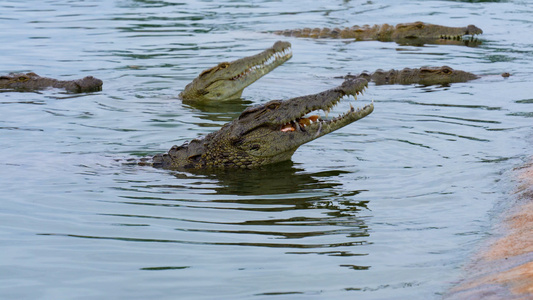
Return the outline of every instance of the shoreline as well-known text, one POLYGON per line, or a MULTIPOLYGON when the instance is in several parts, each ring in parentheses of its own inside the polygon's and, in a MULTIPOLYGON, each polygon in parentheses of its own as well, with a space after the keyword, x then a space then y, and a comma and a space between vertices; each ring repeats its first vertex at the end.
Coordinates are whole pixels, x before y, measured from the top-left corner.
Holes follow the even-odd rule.
POLYGON ((443 299, 533 299, 533 161, 523 166, 515 169, 513 174, 519 184, 513 194, 509 196, 514 203, 499 216, 500 220, 491 230, 494 237, 489 239, 474 257, 473 261, 466 266, 464 272, 464 278, 445 295, 443 299))

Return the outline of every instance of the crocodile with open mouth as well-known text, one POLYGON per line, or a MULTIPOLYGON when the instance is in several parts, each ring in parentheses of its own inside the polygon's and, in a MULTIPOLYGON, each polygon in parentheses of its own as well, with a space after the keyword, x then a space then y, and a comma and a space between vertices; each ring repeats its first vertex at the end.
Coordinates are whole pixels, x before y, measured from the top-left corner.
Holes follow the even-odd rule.
POLYGON ((263 104, 245 109, 238 118, 225 125, 218 131, 210 134, 201 139, 196 139, 181 146, 173 146, 168 153, 155 155, 152 160, 152 165, 159 168, 182 170, 240 168, 253 168, 290 159, 299 146, 325 135, 367 116, 373 111, 373 103, 357 110, 350 104, 349 110, 333 119, 323 119, 315 114, 308 115, 316 110, 322 110, 326 113, 343 98, 355 97, 363 91, 368 84, 364 78, 346 80, 338 87, 316 94, 298 97, 287 100, 273 100, 263 104))
POLYGON ((190 83, 185 88, 178 96, 186 102, 197 102, 215 100, 235 99, 241 97, 243 89, 288 60, 292 57, 291 43, 278 41, 271 47, 255 55, 246 57, 230 62, 223 62, 214 67, 203 71, 190 83))
POLYGON ((350 39, 354 39, 358 41, 365 41, 374 40, 386 42, 395 41, 399 41, 420 40, 429 43, 439 43, 439 39, 443 43, 448 43, 445 41, 461 41, 465 35, 475 36, 484 32, 473 24, 466 27, 451 27, 426 23, 418 21, 410 23, 402 23, 395 26, 387 24, 355 26, 343 28, 308 28, 287 30, 275 31, 275 34, 287 36, 315 38, 350 39))
POLYGON ((91 76, 87 76, 81 79, 73 80, 66 80, 64 81, 46 77, 42 77, 32 72, 28 73, 13 73, 8 75, 0 76, 0 90, 17 91, 32 91, 41 90, 49 88, 60 88, 72 93, 83 93, 101 91, 103 83, 101 80, 91 76))

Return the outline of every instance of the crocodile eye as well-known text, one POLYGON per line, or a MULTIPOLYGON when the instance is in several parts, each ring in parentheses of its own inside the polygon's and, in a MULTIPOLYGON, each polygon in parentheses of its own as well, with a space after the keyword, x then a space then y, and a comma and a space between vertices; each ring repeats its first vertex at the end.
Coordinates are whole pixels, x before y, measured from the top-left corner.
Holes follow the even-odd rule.
POLYGON ((190 161, 195 162, 199 161, 200 157, 201 159, 201 154, 197 154, 195 155, 189 156, 188 159, 190 161))
POLYGON ((449 74, 453 72, 449 69, 447 68, 446 68, 441 71, 445 74, 449 74))
POLYGON ((272 103, 268 105, 267 104, 267 108, 271 110, 273 110, 279 107, 280 104, 278 103, 272 103))
POLYGON ((260 145, 259 144, 255 144, 251 146, 250 150, 256 151, 260 149, 260 145))
POLYGON ((29 80, 29 77, 28 77, 24 75, 23 76, 19 76, 17 80, 20 82, 25 82, 29 80))
POLYGON ((205 70, 200 73, 199 77, 202 77, 208 75, 212 75, 210 74, 219 70, 227 68, 230 64, 227 62, 223 62, 218 65, 209 69, 205 70))
POLYGON ((411 23, 413 24, 415 28, 419 28, 420 29, 425 27, 425 23, 419 21, 417 22, 411 23))

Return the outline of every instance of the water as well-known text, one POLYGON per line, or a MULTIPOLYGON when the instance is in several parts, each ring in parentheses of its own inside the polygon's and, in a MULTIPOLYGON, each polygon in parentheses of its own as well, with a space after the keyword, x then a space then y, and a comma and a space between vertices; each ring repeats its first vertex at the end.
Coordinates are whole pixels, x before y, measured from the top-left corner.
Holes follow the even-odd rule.
POLYGON ((72 95, 56 90, 33 93, 0 93, 0 200, 0 297, 7 299, 312 299, 438 299, 461 275, 461 267, 488 233, 499 207, 504 207, 513 184, 508 180, 509 170, 523 163, 531 153, 533 105, 530 79, 533 74, 532 5, 527 1, 305 1, 186 1, 0 1, 0 73, 31 71, 54 78, 71 79, 92 75, 105 81, 102 93, 72 95), (299 148, 291 162, 261 170, 200 175, 122 164, 121 159, 166 152, 170 147, 216 130, 250 105, 318 92, 340 84, 336 76, 381 68, 421 67, 447 65, 489 77, 448 87, 370 86, 360 105, 375 99, 375 111, 369 117, 299 148), (430 45, 424 47, 404 46, 392 43, 297 39, 270 35, 264 31, 311 26, 349 26, 355 24, 398 23, 418 20, 456 26, 475 24, 484 30, 481 47, 430 45), (201 108, 184 105, 176 96, 202 69, 261 51, 280 39, 292 42, 294 58, 245 90, 242 100, 201 108), (514 74, 506 80, 497 75, 504 71, 514 74))

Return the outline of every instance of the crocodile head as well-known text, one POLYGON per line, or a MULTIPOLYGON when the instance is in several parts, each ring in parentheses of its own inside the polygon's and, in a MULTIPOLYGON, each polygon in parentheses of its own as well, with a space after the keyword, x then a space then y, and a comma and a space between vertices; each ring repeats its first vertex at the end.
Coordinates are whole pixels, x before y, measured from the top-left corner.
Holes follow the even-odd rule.
POLYGON ((243 89, 288 60, 292 57, 291 44, 287 42, 278 41, 271 47, 256 55, 246 57, 230 62, 223 62, 212 68, 205 70, 196 78, 186 86, 179 96, 185 101, 196 101, 219 100, 238 98, 242 95, 243 89))
POLYGON ((341 128, 370 114, 373 110, 373 103, 357 110, 352 106, 343 114, 331 119, 324 119, 312 112, 320 110, 327 112, 342 99, 346 96, 355 96, 361 93, 368 84, 366 79, 348 79, 340 86, 317 94, 299 97, 287 100, 273 100, 261 105, 245 109, 237 119, 225 125, 218 131, 210 134, 203 139, 194 140, 187 144, 180 146, 174 146, 168 153, 157 155, 153 158, 153 166, 171 169, 242 168, 251 168, 283 161, 290 159, 299 146, 341 128))
POLYGON ((446 66, 442 66, 440 67, 424 67, 420 68, 419 73, 419 79, 418 83, 424 85, 443 85, 460 82, 465 82, 479 78, 480 77, 472 73, 460 70, 454 70, 453 68, 446 66))
POLYGON ((456 70, 448 66, 431 67, 425 66, 427 67, 415 68, 405 68, 401 70, 395 70, 393 69, 386 71, 379 69, 372 73, 364 72, 358 75, 347 75, 342 78, 362 78, 373 82, 377 85, 398 84, 410 85, 411 84, 419 84, 427 86, 434 85, 447 85, 451 83, 465 82, 479 78, 479 76, 469 72, 460 70, 456 70))
POLYGON ((472 35, 483 34, 482 30, 474 25, 469 25, 466 27, 451 27, 420 22, 414 22, 412 23, 404 23, 396 25, 395 29, 392 34, 392 39, 456 39, 460 40, 466 35, 472 35))
POLYGON ((64 81, 58 80, 52 78, 42 77, 32 72, 28 73, 14 73, 0 77, 0 89, 6 89, 20 91, 30 91, 41 90, 49 88, 62 88, 72 93, 78 93, 93 92, 102 90, 103 82, 99 79, 89 76, 76 80, 68 80, 64 81))

